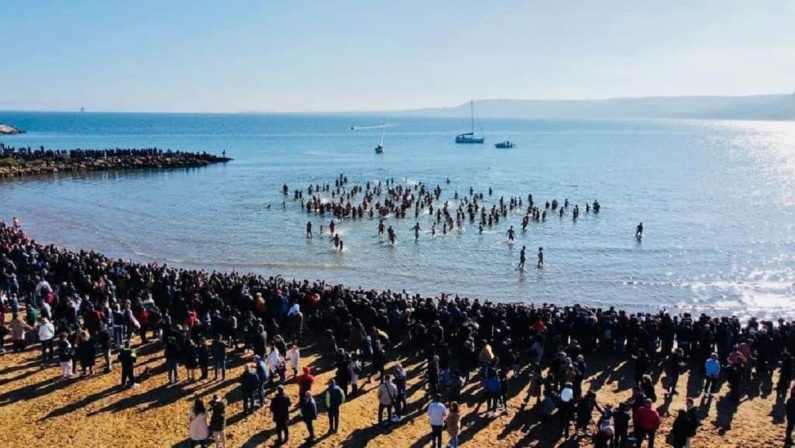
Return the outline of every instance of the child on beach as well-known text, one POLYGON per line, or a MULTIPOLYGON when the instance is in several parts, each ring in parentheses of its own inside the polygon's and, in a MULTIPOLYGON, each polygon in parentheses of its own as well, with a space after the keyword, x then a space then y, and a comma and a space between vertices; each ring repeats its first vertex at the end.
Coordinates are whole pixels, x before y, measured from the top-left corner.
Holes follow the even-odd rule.
POLYGON ((287 355, 288 361, 293 374, 293 379, 296 379, 298 375, 298 371, 300 364, 300 351, 296 343, 293 343, 290 348, 287 355))

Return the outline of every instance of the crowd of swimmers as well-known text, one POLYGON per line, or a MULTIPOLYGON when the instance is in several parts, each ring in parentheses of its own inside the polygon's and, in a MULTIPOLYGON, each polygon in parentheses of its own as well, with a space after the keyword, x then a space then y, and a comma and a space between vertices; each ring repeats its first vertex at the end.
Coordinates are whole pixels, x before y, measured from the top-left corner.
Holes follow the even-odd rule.
MULTIPOLYGON (((181 151, 165 150, 156 147, 148 148, 132 148, 78 149, 60 150, 48 149, 43 146, 37 148, 29 147, 9 147, 0 142, 0 158, 11 158, 24 161, 31 161, 43 159, 68 159, 74 161, 82 161, 113 158, 127 159, 132 158, 201 158, 214 161, 218 157, 205 152, 195 153, 181 151)), ((225 151, 223 151, 223 158, 225 158, 225 151)))
POLYGON ((724 390, 727 399, 739 404, 741 397, 774 388, 778 404, 786 400, 787 443, 795 423, 795 398, 786 399, 792 385, 795 325, 782 319, 776 322, 751 319, 743 326, 736 317, 659 313, 631 313, 611 308, 500 303, 449 296, 430 298, 389 291, 366 290, 249 274, 185 270, 112 259, 95 252, 70 250, 29 240, 18 224, 0 223, 0 290, 3 312, 1 349, 9 333, 13 350, 22 351, 30 345, 40 346, 43 365, 58 362, 67 388, 79 365, 86 378, 96 375, 95 358, 104 358, 104 372, 115 371, 113 353, 120 366, 120 387, 130 387, 149 379, 149 368, 136 368, 136 349, 145 343, 161 348, 170 384, 178 382, 183 368, 189 381, 223 381, 229 362, 245 361, 238 392, 215 398, 207 405, 198 399, 191 410, 189 435, 198 446, 210 438, 223 447, 228 400, 243 400, 245 414, 267 406, 282 444, 289 439, 292 403, 297 403, 310 445, 315 438, 314 420, 324 413, 328 415, 330 432, 339 431, 343 403, 363 393, 363 385, 375 379, 378 383, 373 410, 381 427, 400 426, 405 419, 427 414, 432 444, 441 448, 445 424, 449 446, 456 447, 470 436, 462 423, 467 403, 472 418, 492 418, 509 410, 508 400, 526 388, 527 425, 540 420, 542 433, 555 438, 590 438, 597 448, 653 446, 662 418, 656 406, 683 391, 687 405, 676 412, 669 438, 674 447, 690 446, 715 393, 724 390), (632 388, 631 398, 614 406, 598 401, 594 390, 586 390, 586 380, 598 372, 592 363, 601 359, 604 370, 626 362, 632 372, 625 377, 632 388), (311 341, 321 350, 316 366, 333 373, 333 381, 320 385, 313 369, 301 367, 301 349, 311 341), (680 389, 679 376, 688 371, 698 390, 680 389), (300 386, 297 397, 289 397, 283 385, 292 380, 300 386), (664 370, 666 395, 658 398, 654 388, 664 370), (407 370, 402 363, 414 363, 420 368, 407 370), (409 403, 412 394, 424 396, 409 403), (773 370, 779 370, 774 387, 773 370), (485 417, 478 412, 485 405, 485 417))
MULTIPOLYGON (((548 215, 556 214, 562 219, 569 210, 574 221, 580 217, 580 205, 572 205, 567 198, 561 203, 556 199, 537 205, 531 193, 525 198, 520 196, 500 197, 490 206, 485 202, 486 194, 470 187, 467 195, 459 195, 458 191, 454 192, 453 201, 442 199, 443 188, 438 185, 432 188, 424 183, 404 184, 397 183, 393 178, 375 182, 367 182, 363 185, 351 184, 347 176, 341 173, 332 183, 314 184, 302 189, 292 190, 292 197, 306 213, 329 218, 328 235, 337 251, 343 251, 343 244, 336 227, 339 222, 346 219, 354 220, 367 218, 378 219, 378 236, 386 234, 388 243, 395 246, 398 233, 385 221, 390 217, 404 219, 413 213, 415 223, 411 228, 415 242, 419 240, 422 229, 419 220, 420 216, 430 216, 432 222, 428 231, 433 236, 463 229, 466 223, 478 226, 478 233, 482 234, 484 229, 499 225, 500 220, 507 221, 510 213, 522 212, 521 231, 526 232, 531 222, 545 222, 548 215)), ((597 200, 585 204, 585 213, 599 213, 601 206, 597 200)), ((508 243, 514 243, 517 232, 511 224, 507 232, 508 243)), ((310 219, 306 224, 306 236, 310 239, 313 235, 313 224, 310 219)), ((285 197, 290 195, 288 184, 283 184, 282 192, 285 197)), ((540 248, 538 267, 543 267, 543 255, 540 248)), ((493 197, 493 188, 488 187, 488 198, 493 197)), ((321 224, 318 234, 323 235, 324 228, 321 224)), ((524 262, 520 262, 520 269, 524 267, 524 262)), ((451 184, 448 178, 446 184, 451 184)))

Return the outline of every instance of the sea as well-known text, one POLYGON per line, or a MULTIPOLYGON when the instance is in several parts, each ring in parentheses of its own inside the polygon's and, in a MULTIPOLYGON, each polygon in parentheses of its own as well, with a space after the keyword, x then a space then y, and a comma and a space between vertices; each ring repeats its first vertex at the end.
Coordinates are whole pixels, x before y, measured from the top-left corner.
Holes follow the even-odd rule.
POLYGON ((4 145, 56 148, 154 148, 225 153, 234 161, 204 168, 71 174, 0 181, 0 217, 8 223, 15 215, 34 239, 71 248, 96 250, 113 257, 193 269, 247 272, 439 297, 443 294, 500 301, 612 306, 633 311, 667 311, 776 318, 795 318, 795 122, 670 120, 577 120, 481 119, 486 145, 455 145, 454 136, 470 126, 467 119, 403 116, 387 117, 383 155, 373 152, 381 137, 381 116, 363 114, 149 114, 0 112, 0 120, 28 130, 24 135, 0 137, 4 145), (483 192, 486 205, 532 194, 536 203, 568 199, 572 206, 563 218, 551 213, 545 222, 531 222, 526 231, 521 230, 522 213, 516 210, 481 234, 475 225, 431 236, 431 216, 420 215, 421 236, 414 242, 412 213, 405 219, 387 218, 399 238, 394 246, 377 234, 378 219, 344 220, 336 225, 346 248, 340 254, 327 237, 330 218, 309 214, 281 190, 284 183, 291 191, 334 181, 341 174, 358 185, 393 179, 396 183, 441 186, 443 199, 455 206, 455 193, 483 192), (528 268, 518 269, 520 247, 527 246, 528 268), (545 267, 535 267, 536 251, 544 246, 545 267), (510 224, 517 228, 517 240, 511 245, 505 235, 510 224), (514 149, 496 149, 493 144, 506 139, 516 143, 514 149), (600 213, 585 213, 585 203, 600 202, 600 213), (635 226, 642 221, 645 231, 641 242, 634 237, 635 226), (306 221, 314 222, 315 238, 305 237, 306 221), (582 212, 576 223, 570 212, 575 203, 582 212), (323 237, 317 235, 320 225, 327 229, 323 237))

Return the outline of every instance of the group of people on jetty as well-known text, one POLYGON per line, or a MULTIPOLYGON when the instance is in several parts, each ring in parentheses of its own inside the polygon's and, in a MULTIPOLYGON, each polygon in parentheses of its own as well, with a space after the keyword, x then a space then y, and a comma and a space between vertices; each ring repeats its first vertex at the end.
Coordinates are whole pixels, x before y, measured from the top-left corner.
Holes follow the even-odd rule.
MULTIPOLYGON (((188 157, 193 158, 198 157, 213 160, 220 157, 204 152, 198 153, 186 152, 182 151, 164 150, 156 147, 146 148, 123 148, 87 149, 80 148, 65 150, 46 149, 43 145, 38 148, 28 147, 9 147, 0 142, 0 158, 11 158, 23 161, 31 161, 47 159, 67 159, 75 161, 114 158, 139 158, 188 157)), ((224 150, 221 158, 226 158, 224 150)))
MULTIPOLYGON (((420 217, 430 217, 430 228, 425 231, 432 236, 462 230, 466 224, 477 225, 479 234, 483 233, 484 229, 499 225, 500 220, 509 221, 509 214, 522 214, 521 231, 526 232, 531 222, 545 222, 549 215, 558 215, 561 220, 568 212, 576 222, 581 214, 579 205, 571 204, 567 198, 561 202, 556 199, 536 204, 532 194, 521 196, 500 197, 489 204, 494 194, 493 188, 489 187, 487 192, 476 192, 472 186, 463 195, 455 190, 452 198, 442 199, 443 188, 439 185, 432 187, 422 182, 410 183, 397 183, 394 178, 373 182, 368 181, 364 185, 352 184, 345 174, 340 174, 332 183, 314 184, 302 189, 292 190, 292 198, 308 214, 314 214, 321 217, 329 216, 328 235, 337 250, 342 252, 344 244, 336 231, 339 222, 346 219, 378 219, 378 235, 383 236, 386 232, 388 242, 393 246, 397 241, 397 234, 393 227, 385 223, 388 218, 404 219, 413 214, 416 223, 411 227, 415 241, 419 240, 423 228, 420 223, 420 217)), ((585 213, 599 213, 601 205, 595 200, 584 205, 585 213)), ((512 224, 507 232, 508 243, 513 243, 517 236, 512 224)), ((306 223, 306 237, 312 238, 314 225, 311 220, 306 223)), ((290 190, 286 182, 281 189, 284 196, 290 196, 290 190)), ((320 235, 324 234, 324 227, 321 223, 319 230, 320 235)), ((452 184, 448 177, 446 185, 452 184)))
POLYGON ((315 439, 314 420, 326 413, 330 432, 338 432, 344 403, 362 393, 363 384, 374 379, 379 383, 373 404, 374 423, 388 429, 425 414, 432 447, 459 447, 471 436, 463 422, 491 418, 509 410, 508 399, 526 390, 527 426, 541 421, 540 433, 553 438, 589 438, 596 448, 653 447, 663 418, 656 405, 685 390, 678 379, 686 371, 701 381, 698 391, 687 396, 684 409, 673 411, 673 427, 666 436, 674 447, 694 446, 702 419, 699 409, 721 390, 734 402, 755 390, 773 387, 773 371, 778 370, 775 392, 779 400, 786 400, 787 444, 795 423, 795 397, 786 398, 792 385, 795 326, 791 323, 750 320, 743 326, 737 318, 667 313, 632 313, 610 308, 499 303, 447 296, 435 299, 387 291, 365 290, 249 274, 196 271, 112 259, 95 252, 74 251, 29 240, 17 219, 9 225, 0 222, 0 279, 2 346, 20 352, 35 346, 45 367, 57 362, 66 388, 79 372, 87 378, 99 374, 96 358, 101 358, 102 372, 120 371, 119 387, 127 388, 150 379, 149 368, 136 368, 136 349, 147 343, 161 348, 170 384, 179 382, 183 370, 189 381, 225 380, 230 363, 245 361, 238 391, 205 403, 199 398, 192 407, 188 432, 193 446, 224 446, 229 400, 242 400, 244 413, 268 410, 281 443, 291 438, 293 403, 297 404, 310 446, 315 439), (630 365, 632 398, 622 403, 599 403, 593 390, 585 390, 585 380, 601 369, 610 369, 626 362, 630 365), (310 341, 322 347, 317 365, 334 371, 333 380, 321 385, 311 368, 302 365, 301 351, 310 341), (658 397, 655 391, 659 369, 665 370, 666 397, 658 397), (299 394, 290 397, 283 386, 290 381, 298 382, 299 394), (407 371, 402 364, 418 366, 407 371))

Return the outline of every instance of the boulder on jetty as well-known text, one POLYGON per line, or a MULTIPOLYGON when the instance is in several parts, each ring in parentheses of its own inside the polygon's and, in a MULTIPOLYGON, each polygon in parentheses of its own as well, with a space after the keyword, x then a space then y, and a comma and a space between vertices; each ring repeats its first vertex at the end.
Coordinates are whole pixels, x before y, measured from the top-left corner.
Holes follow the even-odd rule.
POLYGON ((202 167, 212 164, 228 162, 232 160, 224 155, 220 156, 204 152, 199 153, 165 150, 155 148, 135 149, 124 149, 120 148, 96 150, 79 149, 67 150, 49 150, 42 147, 38 149, 26 148, 11 148, 0 144, 0 178, 42 175, 67 172, 107 171, 120 170, 188 168, 202 167))
POLYGON ((11 135, 22 134, 26 132, 24 130, 11 125, 5 124, 0 124, 0 135, 11 135))

